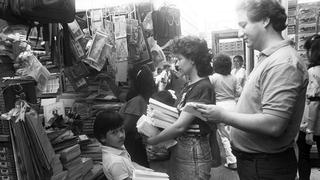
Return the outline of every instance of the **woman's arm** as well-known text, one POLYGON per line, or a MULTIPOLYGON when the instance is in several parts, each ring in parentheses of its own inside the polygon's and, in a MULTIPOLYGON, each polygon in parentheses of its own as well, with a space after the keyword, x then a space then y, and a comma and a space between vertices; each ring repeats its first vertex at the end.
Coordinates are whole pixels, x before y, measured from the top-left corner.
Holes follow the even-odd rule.
POLYGON ((152 137, 148 138, 147 143, 152 145, 157 144, 158 144, 161 142, 162 142, 173 139, 179 136, 185 132, 190 124, 191 124, 195 117, 191 114, 187 112, 182 111, 177 121, 171 126, 162 131, 159 135, 152 137))
POLYGON ((317 120, 319 120, 319 119, 318 115, 319 117, 320 102, 318 101, 310 101, 309 105, 308 103, 308 108, 307 108, 309 112, 308 115, 308 125, 307 129, 311 131, 312 132, 314 132, 315 125, 317 120))
POLYGON ((138 164, 139 163, 132 162, 133 165, 135 169, 139 170, 150 171, 155 171, 153 169, 147 168, 138 164))

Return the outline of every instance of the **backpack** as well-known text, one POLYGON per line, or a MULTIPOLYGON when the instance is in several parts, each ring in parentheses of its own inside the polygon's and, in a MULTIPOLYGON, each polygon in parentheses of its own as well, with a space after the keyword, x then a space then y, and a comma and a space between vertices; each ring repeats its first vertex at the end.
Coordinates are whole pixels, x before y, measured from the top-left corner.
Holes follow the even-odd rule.
MULTIPOLYGON (((11 11, 14 15, 27 21, 32 22, 36 21, 41 24, 54 23, 68 23, 72 22, 75 18, 75 0, 9 0, 9 6, 11 11)), ((0 0, 3 1, 8 1, 8 0, 0 0)))

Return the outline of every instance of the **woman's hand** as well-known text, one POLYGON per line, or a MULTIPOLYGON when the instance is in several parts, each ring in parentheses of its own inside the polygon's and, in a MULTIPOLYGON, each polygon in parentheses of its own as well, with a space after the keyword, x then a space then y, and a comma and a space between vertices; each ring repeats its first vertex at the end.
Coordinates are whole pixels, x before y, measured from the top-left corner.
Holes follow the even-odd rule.
POLYGON ((196 103, 195 107, 197 111, 201 112, 202 116, 206 118, 208 121, 209 122, 213 122, 218 123, 223 122, 223 115, 224 109, 220 107, 215 105, 197 104, 196 103))
POLYGON ((314 142, 313 137, 313 133, 307 133, 305 139, 306 140, 306 144, 311 145, 313 145, 314 142))
POLYGON ((147 144, 151 145, 155 145, 158 144, 155 140, 155 138, 153 137, 151 137, 146 140, 147 144))

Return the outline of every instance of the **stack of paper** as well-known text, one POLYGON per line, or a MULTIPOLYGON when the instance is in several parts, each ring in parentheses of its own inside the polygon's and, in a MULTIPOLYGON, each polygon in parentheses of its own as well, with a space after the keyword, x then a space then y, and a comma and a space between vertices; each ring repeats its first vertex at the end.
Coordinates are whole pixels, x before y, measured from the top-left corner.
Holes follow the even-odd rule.
POLYGON ((160 133, 160 130, 152 125, 152 122, 150 118, 144 115, 142 116, 141 116, 137 123, 137 128, 138 132, 143 134, 149 137, 155 136, 160 133))
POLYGON ((151 98, 149 101, 148 109, 147 114, 150 118, 151 117, 153 125, 160 128, 164 128, 164 129, 170 126, 177 120, 179 116, 178 111, 175 107, 169 106, 165 104, 151 98))
POLYGON ((165 173, 156 172, 148 171, 138 170, 134 170, 133 175, 133 180, 169 180, 169 176, 165 173))

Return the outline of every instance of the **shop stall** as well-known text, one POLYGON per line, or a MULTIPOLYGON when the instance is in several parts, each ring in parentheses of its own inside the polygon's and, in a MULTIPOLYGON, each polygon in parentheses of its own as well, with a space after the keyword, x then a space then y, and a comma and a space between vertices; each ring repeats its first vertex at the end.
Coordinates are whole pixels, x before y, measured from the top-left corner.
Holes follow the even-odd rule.
POLYGON ((151 53, 171 39, 181 34, 179 10, 173 7, 164 7, 159 10, 155 11, 151 2, 139 3, 132 3, 116 6, 109 6, 93 9, 75 11, 75 0, 61 1, 62 0, 34 2, 26 0, 14 5, 9 0, 0 5, 0 108, 1 115, 0 126, 0 179, 24 179, 28 180, 43 179, 59 180, 66 179, 104 179, 101 163, 101 149, 99 143, 93 137, 93 122, 98 111, 109 109, 119 110, 125 101, 125 97, 129 87, 128 78, 128 68, 146 66, 154 71, 156 63, 151 53))

